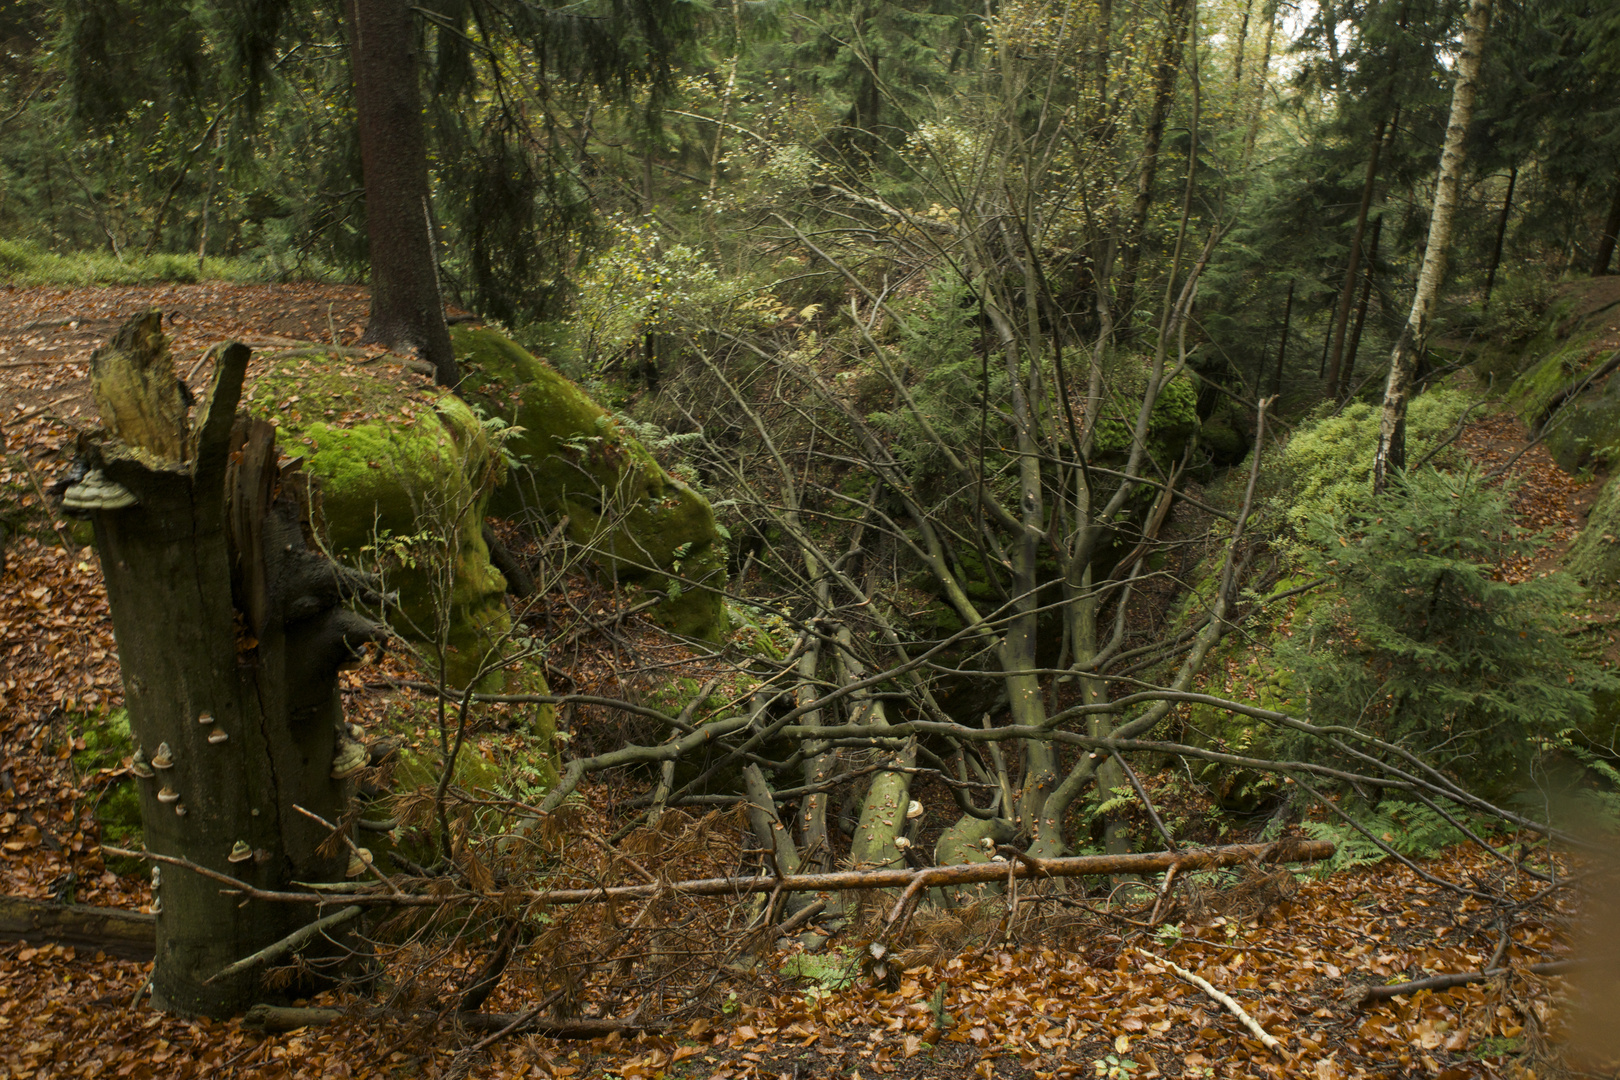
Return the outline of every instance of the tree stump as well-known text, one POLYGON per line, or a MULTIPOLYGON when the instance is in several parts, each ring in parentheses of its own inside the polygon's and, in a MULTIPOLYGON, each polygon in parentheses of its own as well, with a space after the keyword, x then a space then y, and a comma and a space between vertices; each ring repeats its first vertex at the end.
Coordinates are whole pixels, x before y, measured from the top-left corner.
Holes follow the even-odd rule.
MULTIPOLYGON (((236 415, 250 350, 237 342, 223 349, 195 430, 188 425, 192 398, 176 377, 157 310, 133 318, 91 358, 91 376, 104 430, 81 437, 63 508, 91 519, 108 593, 132 734, 146 846, 273 891, 291 883, 342 880, 351 857, 345 842, 296 808, 339 822, 349 801, 348 783, 333 776, 335 754, 353 750, 343 724, 336 672, 386 631, 344 604, 351 596, 377 602, 373 580, 340 567, 314 550, 310 529, 312 490, 296 461, 279 465, 273 425, 236 415)), ((266 996, 258 970, 212 980, 227 965, 285 937, 323 913, 307 905, 245 900, 195 872, 169 865, 153 868, 157 914, 153 1001, 169 1011, 220 1017, 234 1014, 266 996)))

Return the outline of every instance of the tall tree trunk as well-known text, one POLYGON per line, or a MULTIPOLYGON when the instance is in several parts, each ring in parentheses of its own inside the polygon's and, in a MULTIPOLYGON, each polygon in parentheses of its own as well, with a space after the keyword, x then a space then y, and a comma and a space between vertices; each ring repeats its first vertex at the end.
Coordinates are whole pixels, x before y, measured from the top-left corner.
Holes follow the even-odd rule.
POLYGON ((1342 391, 1339 400, 1347 398, 1353 387, 1353 375, 1370 300, 1370 295, 1374 280, 1383 219, 1381 215, 1374 223, 1373 232, 1369 246, 1361 294, 1357 309, 1353 330, 1347 347, 1342 391))
POLYGON ((1234 87, 1240 95, 1243 87, 1244 54, 1253 7, 1254 0, 1246 0, 1236 41, 1233 80, 1234 87))
POLYGON ((1617 236, 1620 236, 1620 177, 1617 177, 1615 190, 1602 238, 1594 262, 1592 272, 1594 276, 1608 275, 1616 244, 1617 236))
POLYGON ((1491 0, 1470 0, 1461 50, 1457 60, 1454 93, 1440 166, 1429 232, 1411 311, 1393 352, 1386 388, 1374 464, 1373 483, 1375 492, 1384 491, 1391 473, 1404 468, 1405 418, 1417 360, 1425 348, 1430 318, 1444 271, 1465 160, 1465 140, 1477 92, 1480 67, 1491 15, 1491 0))
MULTIPOLYGON (((1483 304, 1488 306, 1502 254, 1507 226, 1510 218, 1519 165, 1515 164, 1510 171, 1509 181, 1498 223, 1484 291, 1483 304)), ((1615 210, 1620 213, 1620 198, 1616 199, 1615 210)), ((1620 227, 1620 220, 1611 219, 1617 227, 1620 227)), ((1611 244, 1614 230, 1611 229, 1609 235, 1611 244)))
MULTIPOLYGON (((1276 396, 1280 391, 1284 363, 1290 332, 1292 306, 1296 281, 1290 280, 1286 297, 1284 317, 1274 374, 1272 380, 1271 395, 1276 396)), ((1260 379, 1257 377, 1256 396, 1260 396, 1260 379)))
POLYGON ((1338 399, 1340 387, 1340 371, 1344 344, 1355 294, 1365 229, 1375 189, 1380 156, 1383 148, 1385 131, 1389 124, 1388 119, 1380 121, 1376 129, 1366 169, 1362 192, 1350 246, 1347 266, 1336 311, 1327 367, 1327 391, 1330 397, 1338 399))
POLYGON ((1115 303, 1116 319, 1119 331, 1127 337, 1130 332, 1130 320, 1145 235, 1164 131, 1174 96, 1182 59, 1182 52, 1189 25, 1192 0, 1168 0, 1166 31, 1160 46, 1154 84, 1153 98, 1143 136, 1142 163, 1138 174, 1136 195, 1123 258, 1121 283, 1115 303))
MULTIPOLYGON (((329 831, 296 810, 298 806, 336 822, 347 804, 346 784, 332 777, 336 748, 355 750, 344 731, 335 673, 366 643, 383 639, 382 629, 343 606, 345 593, 369 593, 369 583, 306 547, 309 488, 296 463, 278 467, 273 426, 234 415, 250 350, 234 343, 221 356, 201 427, 191 434, 157 311, 132 319, 91 361, 92 388, 107 434, 82 438, 76 459, 89 472, 65 489, 64 509, 91 519, 106 584, 137 761, 145 847, 274 891, 297 881, 342 881, 349 854, 328 844, 329 831)), ((238 1012, 265 995, 257 970, 214 979, 223 968, 289 935, 321 914, 306 907, 222 896, 219 883, 176 865, 153 865, 157 907, 153 1001, 164 1010, 221 1017, 238 1012)))
POLYGON ((436 382, 453 388, 460 380, 445 319, 432 234, 425 137, 421 114, 413 17, 407 0, 348 0, 352 61, 365 192, 371 276, 371 313, 362 341, 415 352, 434 367, 436 382))

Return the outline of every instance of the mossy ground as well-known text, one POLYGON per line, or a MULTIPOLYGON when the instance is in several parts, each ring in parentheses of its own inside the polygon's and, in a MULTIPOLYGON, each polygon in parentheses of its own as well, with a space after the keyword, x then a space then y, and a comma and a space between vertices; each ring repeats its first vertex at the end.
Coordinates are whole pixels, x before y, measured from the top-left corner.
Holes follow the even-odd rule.
MULTIPOLYGON (((101 839, 105 844, 132 849, 141 848, 142 827, 139 795, 133 778, 128 776, 100 784, 90 783, 105 769, 118 769, 133 752, 134 743, 125 709, 117 709, 110 712, 77 718, 71 726, 74 736, 84 741, 84 748, 72 754, 73 770, 91 792, 90 804, 101 831, 101 839)), ((106 859, 109 869, 119 874, 135 874, 145 872, 141 860, 108 855, 106 859)))

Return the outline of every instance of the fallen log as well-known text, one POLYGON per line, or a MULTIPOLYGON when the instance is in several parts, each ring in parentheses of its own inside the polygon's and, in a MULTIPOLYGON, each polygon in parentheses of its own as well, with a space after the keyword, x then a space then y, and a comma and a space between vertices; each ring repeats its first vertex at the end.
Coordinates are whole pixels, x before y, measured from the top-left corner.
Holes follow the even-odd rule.
POLYGON ((615 1033, 622 1035, 661 1031, 665 1026, 655 1021, 642 1022, 614 1019, 526 1017, 522 1014, 411 1011, 376 1008, 348 1009, 278 1006, 259 1004, 250 1008, 241 1020, 242 1026, 269 1033, 285 1032, 308 1026, 320 1026, 348 1019, 362 1021, 386 1018, 425 1021, 451 1020, 470 1031, 509 1034, 535 1034, 557 1039, 586 1039, 602 1037, 615 1033))
POLYGON ((1002 860, 919 869, 888 869, 774 876, 741 876, 568 889, 537 889, 487 895, 472 893, 442 895, 350 891, 347 887, 304 892, 261 890, 230 876, 173 856, 103 846, 106 853, 144 858, 181 867, 231 887, 230 891, 255 899, 330 905, 339 894, 345 903, 397 907, 429 907, 481 899, 523 899, 534 905, 574 904, 671 896, 735 896, 775 892, 827 892, 905 888, 921 882, 918 888, 1021 879, 1159 873, 1175 865, 1179 872, 1247 864, 1306 862, 1330 858, 1336 849, 1332 842, 1285 839, 1274 843, 1234 845, 1166 852, 1039 859, 1025 855, 1010 863, 1002 860))
POLYGON ((156 920, 154 916, 120 909, 61 904, 21 897, 0 896, 0 940, 63 944, 126 959, 150 961, 155 953, 156 920))

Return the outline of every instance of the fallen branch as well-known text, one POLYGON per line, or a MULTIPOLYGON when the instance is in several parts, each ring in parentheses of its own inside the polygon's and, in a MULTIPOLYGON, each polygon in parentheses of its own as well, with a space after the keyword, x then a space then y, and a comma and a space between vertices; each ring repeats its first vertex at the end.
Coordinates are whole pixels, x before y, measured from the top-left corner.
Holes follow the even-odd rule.
MULTIPOLYGON (((1158 873, 1178 863, 1182 871, 1256 863, 1307 862, 1330 858, 1336 849, 1332 842, 1287 840, 1274 843, 1237 845, 1173 852, 1038 859, 1024 855, 1010 864, 997 861, 920 869, 890 869, 777 876, 737 876, 662 883, 497 893, 467 892, 436 895, 401 893, 349 893, 343 898, 351 904, 405 907, 434 907, 449 903, 522 897, 531 904, 574 904, 671 896, 736 896, 780 890, 784 892, 832 892, 856 890, 962 885, 1016 878, 1037 878, 1158 873)), ((144 858, 184 868, 228 886, 230 891, 256 900, 332 904, 331 894, 264 890, 179 857, 102 845, 102 850, 110 854, 144 858)))
MULTIPOLYGON (((1137 854, 1038 859, 1015 851, 1012 862, 995 861, 909 871, 876 871, 805 876, 827 878, 857 877, 884 880, 843 886, 847 888, 905 887, 890 911, 889 925, 897 923, 907 905, 929 887, 993 882, 1006 878, 1034 878, 1094 875, 1124 875, 1157 873, 1178 865, 1181 871, 1238 865, 1253 861, 1265 863, 1308 861, 1330 858, 1335 848, 1326 841, 1284 841, 1273 844, 1232 845, 1203 849, 1137 854)), ((785 887, 790 888, 799 878, 784 878, 785 887)))
POLYGON ((99 951, 126 959, 151 961, 155 952, 155 916, 113 908, 58 904, 25 898, 0 896, 0 940, 46 941, 99 951))
MULTIPOLYGON (((1353 1004, 1353 1008, 1362 1008, 1370 1002, 1388 1000, 1398 996, 1413 994, 1424 990, 1439 991, 1486 980, 1511 973, 1511 967, 1493 967, 1483 970, 1443 974, 1391 985, 1374 985, 1362 987, 1353 1004)), ((1523 970, 1535 975, 1560 975, 1577 968, 1584 962, 1579 957, 1528 965, 1523 970)))
POLYGON ((1286 1061, 1292 1060, 1280 1041, 1265 1031, 1242 1007, 1238 1002, 1201 977, 1169 960, 1161 958, 1138 947, 1137 952, 1148 959, 1167 967, 1184 980, 1192 984, 1233 1013, 1262 1044, 1286 1061))
POLYGON ((376 1008, 349 1010, 331 1008, 289 1007, 258 1004, 249 1009, 242 1019, 242 1025, 268 1033, 284 1032, 307 1026, 322 1026, 347 1019, 364 1021, 386 1018, 422 1020, 451 1019, 470 1031, 507 1034, 535 1034, 558 1039, 592 1039, 616 1033, 623 1035, 662 1031, 664 1026, 656 1021, 641 1022, 611 1019, 526 1017, 522 1014, 478 1013, 440 1013, 376 1008))
POLYGON ((211 983, 220 978, 228 978, 263 964, 274 961, 298 949, 313 938, 335 927, 345 924, 360 915, 363 909, 356 905, 351 905, 311 923, 264 948, 227 966, 206 981, 211 983))

